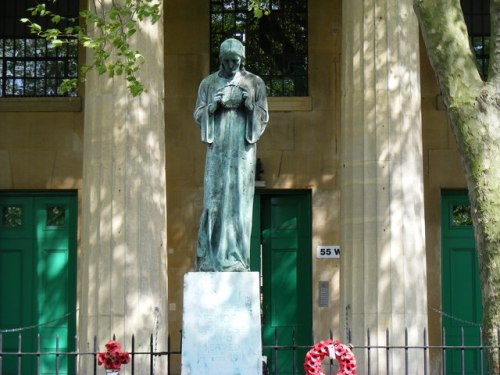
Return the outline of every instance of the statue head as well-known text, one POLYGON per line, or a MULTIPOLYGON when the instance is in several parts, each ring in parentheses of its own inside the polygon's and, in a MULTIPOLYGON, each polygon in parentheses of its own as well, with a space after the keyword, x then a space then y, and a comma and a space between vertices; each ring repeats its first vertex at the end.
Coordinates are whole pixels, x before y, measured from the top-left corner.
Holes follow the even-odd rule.
POLYGON ((233 54, 238 55, 244 62, 245 56, 245 48, 243 44, 238 40, 234 38, 231 38, 227 39, 221 43, 219 57, 223 57, 224 55, 233 54))
POLYGON ((245 51, 245 47, 238 39, 230 38, 221 43, 219 56, 220 58, 220 67, 222 74, 231 77, 235 75, 237 71, 244 71, 245 51))

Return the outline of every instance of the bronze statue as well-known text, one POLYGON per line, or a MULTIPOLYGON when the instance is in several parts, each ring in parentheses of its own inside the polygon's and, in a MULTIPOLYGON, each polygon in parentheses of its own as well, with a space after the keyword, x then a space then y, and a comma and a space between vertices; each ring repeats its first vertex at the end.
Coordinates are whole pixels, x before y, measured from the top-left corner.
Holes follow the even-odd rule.
POLYGON ((250 241, 255 183, 256 155, 256 144, 266 127, 268 120, 268 111, 265 85, 262 79, 244 69, 245 51, 243 44, 239 40, 230 38, 224 41, 220 47, 220 69, 202 80, 199 88, 194 117, 200 128, 202 141, 207 144, 207 149, 204 182, 204 200, 198 233, 197 256, 197 271, 209 272, 228 271, 250 271, 250 241))

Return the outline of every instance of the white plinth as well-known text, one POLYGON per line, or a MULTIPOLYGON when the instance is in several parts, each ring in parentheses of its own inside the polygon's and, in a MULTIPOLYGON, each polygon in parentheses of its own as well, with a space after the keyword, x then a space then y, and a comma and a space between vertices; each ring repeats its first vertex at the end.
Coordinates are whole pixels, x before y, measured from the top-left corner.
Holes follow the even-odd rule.
POLYGON ((184 280, 183 326, 182 339, 182 375, 262 375, 262 354, 260 308, 259 274, 255 272, 192 272, 185 275, 184 280))

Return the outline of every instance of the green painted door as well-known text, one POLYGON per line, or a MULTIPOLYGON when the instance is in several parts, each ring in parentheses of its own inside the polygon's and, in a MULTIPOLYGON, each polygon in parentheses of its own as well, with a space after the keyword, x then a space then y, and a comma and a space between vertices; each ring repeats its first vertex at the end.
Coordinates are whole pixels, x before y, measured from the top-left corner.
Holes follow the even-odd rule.
MULTIPOLYGON (((272 191, 261 191, 256 194, 254 206, 254 216, 252 234, 251 267, 253 271, 261 271, 262 301, 262 334, 264 347, 276 345, 283 346, 295 344, 306 346, 311 345, 312 319, 312 308, 311 287, 312 283, 311 236, 311 199, 309 191, 280 192, 272 191)), ((299 350, 294 353, 291 349, 281 350, 266 349, 264 351, 271 373, 287 374, 302 373, 304 357, 307 349, 299 350)))
MULTIPOLYGON (((39 333, 41 338, 40 347, 41 352, 56 352, 56 337, 60 338, 58 351, 69 351, 74 349, 76 296, 76 236, 77 200, 75 192, 52 194, 22 194, 6 193, 0 194, 0 330, 2 331, 4 351, 18 351, 18 336, 22 334, 22 351, 32 352, 36 350, 36 338, 39 333)), ((40 374, 55 374, 56 356, 40 356, 40 374)), ((3 357, 3 374, 17 374, 17 357, 3 357)), ((60 374, 73 373, 74 361, 62 356, 58 360, 60 374)), ((23 373, 36 373, 34 358, 23 357, 21 364, 23 373)))
MULTIPOLYGON (((465 343, 468 346, 480 344, 479 329, 482 319, 482 302, 477 254, 475 249, 474 234, 470 213, 470 205, 466 191, 445 191, 442 195, 441 211, 442 215, 442 307, 443 311, 442 322, 446 335, 446 345, 461 345, 461 333, 463 328, 465 343)), ((478 351, 465 351, 464 372, 461 367, 461 350, 446 350, 446 374, 481 374, 480 367, 480 355, 478 351)), ((487 374, 485 361, 483 374, 487 374)))

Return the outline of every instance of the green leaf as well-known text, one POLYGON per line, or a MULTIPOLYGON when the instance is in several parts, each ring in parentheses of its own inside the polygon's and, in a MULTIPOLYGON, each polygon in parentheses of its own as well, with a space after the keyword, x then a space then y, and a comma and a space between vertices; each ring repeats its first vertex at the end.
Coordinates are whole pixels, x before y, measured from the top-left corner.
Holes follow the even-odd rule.
POLYGON ((108 14, 110 19, 114 21, 115 20, 118 18, 119 14, 119 10, 116 8, 112 8, 109 12, 108 14))
POLYGON ((129 90, 134 97, 138 96, 139 95, 144 91, 144 87, 143 86, 140 82, 136 81, 128 85, 129 90))
POLYGON ((59 39, 55 39, 53 40, 52 40, 51 44, 55 47, 59 47, 63 45, 65 43, 61 40, 59 39))
POLYGON ((41 31, 42 29, 42 28, 39 24, 35 23, 32 23, 30 26, 31 30, 33 33, 37 33, 41 31))
POLYGON ((102 66, 98 66, 97 69, 97 73, 100 75, 104 74, 104 72, 105 74, 107 70, 106 67, 101 65, 102 66))
POLYGON ((117 37, 117 38, 112 39, 112 44, 115 48, 120 49, 122 45, 123 47, 124 41, 122 39, 117 37))
POLYGON ((86 64, 82 65, 82 66, 80 70, 83 76, 85 76, 90 69, 91 68, 87 65, 86 64))
POLYGON ((58 29, 54 28, 49 28, 51 29, 46 29, 44 33, 44 37, 48 39, 50 39, 57 38, 61 33, 62 32, 58 29))
POLYGON ((77 88, 77 79, 64 79, 58 89, 61 94, 63 94, 71 92, 75 92, 77 88))

